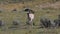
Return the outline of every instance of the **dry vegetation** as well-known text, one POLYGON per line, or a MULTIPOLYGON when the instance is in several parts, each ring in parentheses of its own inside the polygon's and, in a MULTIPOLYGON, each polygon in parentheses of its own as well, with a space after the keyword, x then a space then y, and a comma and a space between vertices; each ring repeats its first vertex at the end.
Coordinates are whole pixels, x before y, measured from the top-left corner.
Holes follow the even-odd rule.
MULTIPOLYGON (((18 0, 18 1, 16 0, 17 2, 16 3, 15 2, 13 3, 13 2, 8 2, 12 0, 7 0, 5 1, 5 0, 2 0, 0 1, 0 11, 2 11, 2 13, 0 13, 0 20, 3 20, 7 24, 6 27, 10 27, 12 23, 12 20, 15 20, 16 19, 19 20, 25 24, 26 21, 26 13, 23 12, 22 14, 20 11, 23 11, 24 8, 30 8, 33 9, 35 11, 35 19, 34 19, 34 22, 36 25, 39 25, 40 21, 39 20, 41 16, 46 16, 49 17, 50 19, 56 19, 59 13, 60 14, 60 4, 59 5, 60 1, 52 1, 52 0, 34 0, 33 2, 32 0, 27 1, 27 0, 21 0, 22 1, 18 0), (16 8, 17 10, 16 12, 12 12, 12 10, 16 8), (55 7, 57 7, 56 9, 55 7), (47 12, 49 12, 48 14, 47 12), (20 2, 19 1, 20 1, 20 2)), ((7 29, 5 31, 1 31, 1 29, 0 29, 0 34, 59 34, 60 33, 60 29, 45 29, 44 27, 43 29, 33 29, 31 30, 33 32, 29 33, 29 30, 28 29, 18 29, 18 30, 7 29)))

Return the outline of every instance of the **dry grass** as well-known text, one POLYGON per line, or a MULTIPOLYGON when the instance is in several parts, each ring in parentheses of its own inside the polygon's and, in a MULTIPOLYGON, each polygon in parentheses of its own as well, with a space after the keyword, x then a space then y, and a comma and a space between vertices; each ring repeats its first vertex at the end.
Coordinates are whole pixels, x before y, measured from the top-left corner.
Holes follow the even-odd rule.
MULTIPOLYGON (((38 5, 42 3, 42 4, 46 2, 50 2, 50 0, 49 1, 47 0, 46 1, 44 0, 45 1, 39 0, 35 0, 35 2, 27 2, 29 3, 25 2, 23 3, 25 4, 19 3, 17 3, 13 4, 15 3, 9 4, 5 4, 7 5, 1 4, 0 7, 1 11, 2 9, 2 13, 0 13, 0 20, 2 20, 7 24, 6 27, 10 27, 12 23, 13 22, 11 21, 16 19, 21 21, 21 23, 22 21, 24 25, 25 23, 27 19, 26 20, 27 16, 26 18, 26 13, 22 12, 24 13, 19 12, 22 11, 25 7, 33 9, 35 12, 35 16, 34 23, 37 25, 39 25, 40 21, 39 22, 40 18, 40 17, 45 16, 49 17, 51 19, 56 19, 58 15, 59 13, 60 15, 60 10, 56 9, 52 8, 54 9, 50 8, 48 8, 40 9, 40 7, 38 5), (17 10, 16 12, 12 12, 12 11, 15 7, 17 10), (50 13, 47 13, 48 12, 50 13)), ((48 29, 42 28, 44 29, 31 29, 32 32, 28 32, 31 30, 27 29, 17 29, 19 30, 6 29, 5 31, 1 31, 1 28, 0 30, 0 34, 59 34, 60 33, 60 29, 48 29)))

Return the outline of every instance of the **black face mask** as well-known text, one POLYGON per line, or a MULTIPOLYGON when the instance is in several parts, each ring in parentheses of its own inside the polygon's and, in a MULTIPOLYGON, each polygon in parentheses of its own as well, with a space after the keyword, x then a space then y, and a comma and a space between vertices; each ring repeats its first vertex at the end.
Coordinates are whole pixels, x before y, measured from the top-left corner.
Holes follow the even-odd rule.
POLYGON ((30 9, 26 9, 23 11, 30 11, 30 9))
POLYGON ((34 11, 30 9, 25 9, 24 11, 28 13, 33 13, 34 15, 34 11))

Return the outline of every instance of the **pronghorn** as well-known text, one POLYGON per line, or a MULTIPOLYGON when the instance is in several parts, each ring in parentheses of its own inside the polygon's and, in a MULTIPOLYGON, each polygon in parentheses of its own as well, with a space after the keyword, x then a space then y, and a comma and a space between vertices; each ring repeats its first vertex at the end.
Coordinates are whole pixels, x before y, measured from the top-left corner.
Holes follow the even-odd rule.
POLYGON ((34 24, 32 22, 34 18, 34 14, 33 10, 29 9, 25 9, 26 12, 27 10, 27 12, 28 24, 31 24, 29 25, 34 24))

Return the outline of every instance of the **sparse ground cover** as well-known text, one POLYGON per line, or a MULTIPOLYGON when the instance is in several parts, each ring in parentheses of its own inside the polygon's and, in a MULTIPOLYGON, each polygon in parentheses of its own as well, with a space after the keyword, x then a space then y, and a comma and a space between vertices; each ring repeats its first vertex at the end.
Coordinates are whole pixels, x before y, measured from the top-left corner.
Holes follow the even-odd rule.
MULTIPOLYGON (((59 34, 60 33, 60 29, 59 28, 55 29, 50 29, 42 28, 38 29, 37 27, 37 30, 35 26, 35 29, 30 29, 32 30, 28 29, 20 29, 20 28, 15 30, 11 29, 8 29, 8 26, 9 28, 12 24, 13 19, 14 20, 18 20, 22 22, 24 24, 26 24, 27 16, 26 18, 26 14, 27 13, 23 12, 24 8, 30 8, 34 10, 35 12, 35 17, 34 21, 35 25, 39 25, 40 23, 40 17, 45 16, 46 16, 53 20, 57 18, 60 13, 60 9, 58 8, 59 9, 49 7, 47 8, 40 8, 42 7, 38 6, 42 3, 42 5, 45 1, 44 2, 41 0, 37 1, 39 0, 35 0, 35 2, 27 2, 29 3, 25 2, 23 3, 25 4, 19 3, 17 3, 13 4, 15 3, 10 4, 6 4, 5 6, 5 4, 1 4, 0 7, 1 12, 2 11, 0 14, 0 20, 3 20, 5 23, 5 27, 4 25, 5 29, 5 30, 2 31, 1 27, 0 30, 0 34, 59 34), (18 10, 14 12, 12 11, 15 7, 17 9, 18 10), (22 11, 22 12, 21 13, 21 11, 22 11), (42 2, 41 2, 41 1, 42 1, 42 2), (39 3, 40 3, 40 4, 39 4, 39 3)), ((47 1, 49 0, 47 0, 45 0, 47 1)), ((50 2, 51 1, 49 1, 49 2, 50 2)), ((54 5, 55 5, 55 4, 54 3, 54 5)), ((45 6, 46 6, 46 5, 45 4, 45 6)))

